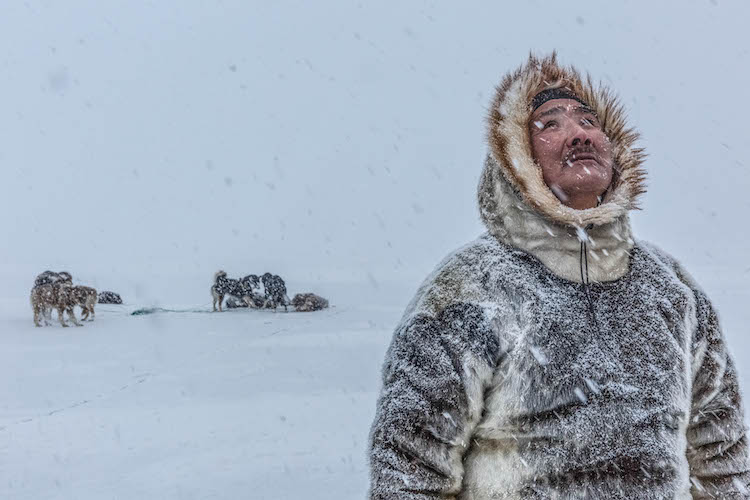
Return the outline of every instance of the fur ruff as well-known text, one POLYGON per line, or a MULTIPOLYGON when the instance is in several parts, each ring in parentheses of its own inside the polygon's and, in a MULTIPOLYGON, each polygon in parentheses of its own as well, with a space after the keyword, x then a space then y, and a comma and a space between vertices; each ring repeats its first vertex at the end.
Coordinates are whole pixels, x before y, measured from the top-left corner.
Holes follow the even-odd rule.
POLYGON ((504 242, 535 255, 559 277, 580 282, 580 243, 589 237, 595 241, 589 248, 589 278, 593 281, 610 281, 620 278, 627 272, 628 264, 627 252, 633 247, 627 212, 638 207, 637 198, 645 192, 644 150, 634 146, 639 134, 626 125, 624 110, 610 90, 600 85, 596 87, 588 75, 584 80, 576 69, 560 67, 554 54, 542 59, 531 56, 525 65, 506 76, 498 88, 488 116, 488 138, 490 150, 478 188, 478 196, 481 218, 492 234, 504 242), (533 158, 528 126, 532 111, 529 104, 534 96, 543 89, 566 87, 595 110, 613 146, 615 173, 612 183, 599 206, 583 210, 574 209, 563 204, 544 182, 541 169, 533 158), (600 241, 605 251, 597 255, 596 245, 600 241))

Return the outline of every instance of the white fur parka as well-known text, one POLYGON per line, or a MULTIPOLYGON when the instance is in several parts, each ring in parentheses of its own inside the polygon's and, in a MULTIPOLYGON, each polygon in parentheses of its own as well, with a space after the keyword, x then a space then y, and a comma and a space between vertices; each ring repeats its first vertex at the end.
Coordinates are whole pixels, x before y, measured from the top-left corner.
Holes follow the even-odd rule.
POLYGON ((489 115, 489 153, 479 187, 480 214, 489 232, 446 258, 421 286, 396 330, 383 367, 383 385, 371 434, 371 499, 415 500, 440 499, 631 499, 750 498, 748 448, 737 374, 710 301, 675 259, 657 248, 632 238, 628 216, 643 188, 642 151, 633 145, 638 135, 626 127, 623 112, 608 90, 596 87, 572 69, 560 67, 553 56, 543 59, 531 58, 525 66, 507 76, 499 87, 489 115), (531 98, 543 89, 565 86, 595 110, 614 148, 616 175, 600 206, 583 211, 565 207, 548 189, 532 156, 528 130, 531 98))

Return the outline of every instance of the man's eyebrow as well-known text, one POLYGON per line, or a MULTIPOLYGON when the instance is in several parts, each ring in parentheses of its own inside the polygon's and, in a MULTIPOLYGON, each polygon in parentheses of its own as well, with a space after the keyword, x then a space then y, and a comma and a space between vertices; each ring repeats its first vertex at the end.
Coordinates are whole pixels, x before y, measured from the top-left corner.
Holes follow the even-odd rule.
POLYGON ((538 118, 542 118, 553 114, 557 114, 561 113, 565 111, 565 108, 562 106, 557 106, 552 108, 551 108, 546 111, 542 112, 538 117, 538 118))
MULTIPOLYGON (((538 118, 542 118, 549 115, 563 113, 567 108, 563 106, 556 106, 545 111, 538 116, 538 118)), ((598 117, 595 111, 589 107, 581 105, 582 106, 576 106, 572 111, 578 114, 591 114, 595 117, 599 118, 598 117)))
POLYGON ((580 114, 591 114, 596 117, 598 118, 598 117, 595 111, 591 108, 587 106, 583 105, 579 106, 577 106, 573 111, 580 114))

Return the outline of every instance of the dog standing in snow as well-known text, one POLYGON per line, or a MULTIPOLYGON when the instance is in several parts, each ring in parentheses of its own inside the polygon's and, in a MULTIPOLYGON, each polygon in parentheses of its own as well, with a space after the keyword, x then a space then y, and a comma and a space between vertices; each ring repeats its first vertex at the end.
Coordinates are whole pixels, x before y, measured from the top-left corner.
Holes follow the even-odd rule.
POLYGON ((211 292, 213 300, 213 311, 216 312, 218 303, 218 311, 222 312, 222 303, 225 296, 230 295, 237 297, 239 292, 239 281, 227 277, 227 273, 221 270, 215 273, 214 279, 214 283, 211 287, 211 292))
POLYGON ((232 307, 252 307, 256 308, 263 307, 264 303, 264 287, 261 279, 256 275, 248 275, 238 280, 234 279, 228 278, 226 272, 222 271, 218 271, 215 275, 211 291, 213 299, 213 310, 216 311, 218 306, 218 311, 222 311, 222 303, 225 296, 233 297, 232 307))
MULTIPOLYGON (((58 285, 63 284, 72 285, 72 275, 69 273, 64 271, 60 272, 55 272, 47 270, 39 274, 35 279, 33 289, 45 285, 58 285)), ((52 307, 46 306, 42 306, 41 311, 40 311, 44 319, 45 324, 47 325, 51 323, 51 317, 52 307)))
POLYGON ((265 293, 263 284, 257 275, 252 274, 244 277, 240 280, 240 284, 243 294, 241 298, 242 300, 248 307, 259 308, 263 307, 265 299, 265 293))
POLYGON ((69 325, 65 323, 63 313, 67 312, 70 320, 77 326, 81 326, 74 314, 73 307, 78 304, 74 291, 74 287, 66 281, 60 281, 58 282, 45 284, 32 288, 31 294, 30 298, 33 312, 34 324, 38 327, 42 326, 40 322, 40 316, 44 321, 45 325, 49 324, 48 317, 46 311, 53 308, 58 310, 58 318, 63 328, 69 325))
POLYGON ((82 311, 81 321, 88 320, 89 315, 91 315, 90 321, 94 321, 95 313, 94 308, 98 298, 97 291, 93 288, 85 286, 73 286, 72 291, 77 304, 81 307, 82 311))
POLYGON ((275 311, 278 305, 284 305, 285 312, 288 312, 288 305, 290 301, 287 295, 286 285, 281 277, 270 273, 266 273, 260 278, 265 290, 265 299, 263 307, 272 306, 275 311))

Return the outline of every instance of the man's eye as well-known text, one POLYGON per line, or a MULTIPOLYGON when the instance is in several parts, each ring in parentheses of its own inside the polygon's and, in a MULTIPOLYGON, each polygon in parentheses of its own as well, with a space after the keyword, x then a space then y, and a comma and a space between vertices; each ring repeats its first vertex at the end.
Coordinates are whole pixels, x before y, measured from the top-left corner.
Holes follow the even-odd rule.
POLYGON ((556 126, 557 126, 557 122, 554 120, 550 120, 544 124, 544 129, 550 128, 556 126))
POLYGON ((593 119, 587 118, 583 118, 582 120, 582 124, 591 126, 595 126, 595 122, 593 119))

